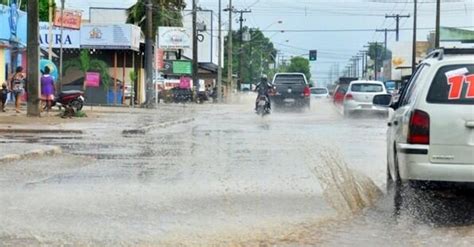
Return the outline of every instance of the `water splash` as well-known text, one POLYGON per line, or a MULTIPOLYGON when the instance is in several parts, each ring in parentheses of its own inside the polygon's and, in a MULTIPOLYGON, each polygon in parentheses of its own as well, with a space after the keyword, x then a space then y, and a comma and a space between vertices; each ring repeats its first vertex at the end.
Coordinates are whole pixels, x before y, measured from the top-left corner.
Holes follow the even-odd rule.
POLYGON ((346 215, 354 215, 360 212, 367 207, 372 207, 382 194, 382 192, 369 177, 365 175, 350 169, 340 153, 333 149, 324 148, 319 151, 319 155, 316 156, 313 152, 309 152, 310 163, 309 164, 311 172, 315 175, 323 189, 323 195, 328 202, 339 214, 346 215))

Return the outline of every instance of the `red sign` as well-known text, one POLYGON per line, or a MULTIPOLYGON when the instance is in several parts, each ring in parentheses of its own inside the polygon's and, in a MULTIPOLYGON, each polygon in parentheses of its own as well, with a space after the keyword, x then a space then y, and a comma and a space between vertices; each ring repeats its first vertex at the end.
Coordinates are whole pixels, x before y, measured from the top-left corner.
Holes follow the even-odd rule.
POLYGON ((156 59, 155 63, 157 71, 158 70, 162 70, 164 67, 164 50, 159 48, 157 49, 156 50, 155 59, 156 59))
POLYGON ((75 29, 80 29, 81 26, 82 14, 80 11, 68 10, 63 10, 63 14, 61 19, 61 10, 56 10, 55 15, 54 22, 54 26, 61 27, 61 21, 64 28, 75 29))
POLYGON ((94 72, 87 72, 86 75, 85 79, 86 81, 86 87, 96 87, 96 88, 100 86, 100 73, 94 72))

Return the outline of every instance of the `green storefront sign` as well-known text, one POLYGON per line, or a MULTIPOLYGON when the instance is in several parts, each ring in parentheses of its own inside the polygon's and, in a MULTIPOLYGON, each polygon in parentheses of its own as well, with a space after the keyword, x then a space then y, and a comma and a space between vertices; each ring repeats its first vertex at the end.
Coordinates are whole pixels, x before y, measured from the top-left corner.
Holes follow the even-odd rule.
POLYGON ((172 64, 172 68, 173 74, 183 74, 188 75, 192 74, 192 65, 191 61, 173 61, 172 64))

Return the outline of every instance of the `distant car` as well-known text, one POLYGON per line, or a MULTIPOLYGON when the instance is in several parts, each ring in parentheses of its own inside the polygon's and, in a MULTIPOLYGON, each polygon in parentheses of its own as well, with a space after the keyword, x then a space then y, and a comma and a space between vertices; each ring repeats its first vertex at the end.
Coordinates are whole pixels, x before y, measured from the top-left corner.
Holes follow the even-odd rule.
POLYGON ((277 73, 274 77, 272 83, 274 86, 274 92, 270 97, 272 104, 277 107, 280 106, 294 106, 308 108, 310 107, 310 101, 311 91, 305 75, 302 73, 277 73))
POLYGON ((395 94, 397 89, 396 86, 396 82, 392 81, 387 81, 386 83, 385 81, 385 86, 388 93, 391 94, 395 94))
POLYGON ((311 89, 311 97, 315 99, 328 98, 329 98, 329 92, 327 88, 323 87, 314 87, 312 88, 311 89))
POLYGON ((344 111, 344 116, 349 116, 356 112, 375 112, 386 113, 388 112, 386 108, 373 105, 373 100, 374 96, 387 94, 387 91, 383 82, 377 81, 368 81, 358 80, 350 83, 346 94, 344 97, 343 109, 344 111))
POLYGON ((348 84, 341 84, 337 86, 334 92, 333 99, 334 104, 338 105, 342 105, 344 101, 344 98, 347 92, 348 86, 348 84))
POLYGON ((394 101, 392 94, 374 96, 374 104, 393 108, 394 112, 388 122, 389 127, 387 133, 387 189, 393 194, 395 210, 398 212, 405 204, 405 198, 411 194, 406 192, 407 189, 442 187, 452 188, 466 185, 474 187, 474 89, 474 50, 458 49, 435 50, 427 59, 421 62, 412 78, 402 90, 398 101, 394 101))

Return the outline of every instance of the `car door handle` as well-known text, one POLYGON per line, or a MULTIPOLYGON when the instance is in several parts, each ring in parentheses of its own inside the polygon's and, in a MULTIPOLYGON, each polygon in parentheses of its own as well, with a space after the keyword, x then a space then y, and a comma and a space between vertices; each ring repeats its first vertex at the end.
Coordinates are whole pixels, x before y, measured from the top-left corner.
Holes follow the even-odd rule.
POLYGON ((474 121, 466 121, 465 126, 468 128, 474 128, 474 121))

